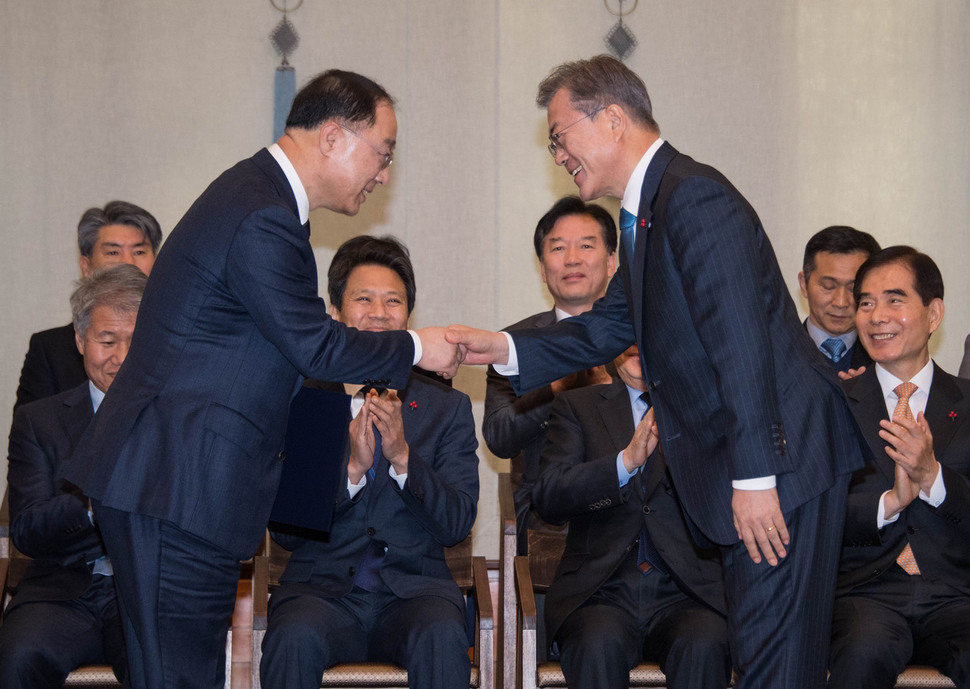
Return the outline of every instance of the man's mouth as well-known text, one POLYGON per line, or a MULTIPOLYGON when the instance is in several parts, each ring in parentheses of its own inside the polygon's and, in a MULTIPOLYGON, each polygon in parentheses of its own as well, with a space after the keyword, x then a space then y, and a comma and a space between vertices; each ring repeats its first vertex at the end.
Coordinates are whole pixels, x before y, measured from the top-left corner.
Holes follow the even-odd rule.
POLYGON ((894 333, 881 333, 875 334, 870 335, 871 339, 875 341, 884 341, 889 340, 895 337, 897 335, 894 333))
POLYGON ((570 172, 570 173, 573 178, 575 178, 578 173, 583 169, 582 165, 580 165, 570 172))

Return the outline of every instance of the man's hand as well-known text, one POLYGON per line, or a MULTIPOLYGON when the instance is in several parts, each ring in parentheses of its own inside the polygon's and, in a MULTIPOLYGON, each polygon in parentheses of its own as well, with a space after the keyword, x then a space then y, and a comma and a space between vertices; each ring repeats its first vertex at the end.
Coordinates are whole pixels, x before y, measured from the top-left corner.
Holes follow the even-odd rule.
POLYGON ((838 371, 837 376, 842 380, 848 380, 863 374, 866 370, 866 366, 861 366, 856 369, 848 369, 848 371, 838 371))
POLYGON ((894 484, 891 490, 887 491, 883 501, 884 511, 883 520, 887 522, 902 511, 917 498, 920 489, 918 484, 912 481, 904 468, 897 463, 894 468, 894 484))
POLYGON ((886 448, 886 452, 893 461, 906 472, 910 480, 916 484, 925 493, 929 494, 940 468, 934 454, 932 434, 922 411, 915 420, 909 419, 900 419, 893 421, 881 420, 879 436, 889 444, 886 448))
POLYGON ((504 334, 489 331, 476 329, 460 325, 452 325, 447 330, 445 337, 448 342, 461 347, 464 357, 463 363, 473 365, 496 364, 505 365, 508 361, 509 353, 507 340, 504 334))
POLYGON ((350 455, 348 465, 348 477, 353 485, 357 485, 368 469, 372 468, 376 443, 372 428, 372 418, 369 403, 370 399, 379 399, 376 390, 370 390, 365 397, 365 402, 361 410, 349 425, 350 455))
POLYGON ((402 406, 401 400, 393 390, 389 390, 385 398, 368 396, 366 404, 370 412, 373 424, 381 436, 383 456, 389 461, 398 475, 407 473, 409 452, 409 447, 405 439, 401 410, 402 406))
POLYGON ((462 362, 462 353, 459 347, 453 342, 447 342, 446 337, 447 329, 442 327, 427 327, 415 331, 420 339, 422 347, 422 356, 417 365, 424 370, 435 372, 446 379, 453 378, 462 362))
POLYGON ((651 407, 638 424, 629 445, 623 450, 623 463, 626 470, 630 473, 643 466, 647 459, 657 447, 659 443, 658 431, 654 415, 654 409, 651 407))
POLYGON ((778 565, 778 558, 784 558, 787 554, 785 547, 790 543, 789 533, 782 514, 776 488, 764 490, 733 490, 732 508, 734 515, 734 524, 739 537, 744 543, 752 560, 760 564, 763 554, 771 566, 778 565))

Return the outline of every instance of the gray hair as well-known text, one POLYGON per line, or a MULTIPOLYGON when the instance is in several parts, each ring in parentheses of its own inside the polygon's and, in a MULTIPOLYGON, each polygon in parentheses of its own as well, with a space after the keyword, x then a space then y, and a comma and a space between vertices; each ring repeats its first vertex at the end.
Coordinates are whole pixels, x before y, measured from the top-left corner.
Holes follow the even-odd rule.
POLYGON ((83 340, 90 325, 92 311, 98 307, 108 307, 120 314, 137 314, 148 278, 141 270, 131 264, 113 264, 95 272, 92 276, 83 278, 78 281, 70 299, 73 324, 76 332, 83 340))
POLYGON ((90 258, 102 227, 110 225, 122 225, 135 227, 141 231, 152 247, 153 253, 157 254, 162 238, 162 232, 158 221, 146 210, 134 204, 117 200, 108 203, 103 209, 95 207, 86 210, 79 221, 77 232, 78 238, 78 247, 81 255, 90 258))
POLYGON ((537 106, 547 109, 555 94, 564 88, 569 92, 571 106, 589 116, 615 103, 620 105, 632 120, 659 135, 659 127, 653 117, 651 102, 645 85, 641 78, 620 61, 606 54, 587 59, 564 63, 556 67, 539 85, 536 100, 537 106))

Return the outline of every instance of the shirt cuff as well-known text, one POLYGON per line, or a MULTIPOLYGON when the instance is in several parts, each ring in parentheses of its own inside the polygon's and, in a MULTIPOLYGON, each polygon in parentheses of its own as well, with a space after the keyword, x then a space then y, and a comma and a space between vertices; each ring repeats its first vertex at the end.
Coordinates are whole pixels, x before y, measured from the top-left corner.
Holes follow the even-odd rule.
POLYGON ((901 513, 899 513, 888 519, 884 518, 885 512, 885 507, 884 503, 886 495, 891 491, 885 491, 880 497, 877 510, 877 528, 882 529, 887 525, 897 521, 901 513))
POLYGON ((398 484, 400 489, 403 490, 407 477, 408 473, 401 474, 397 474, 392 464, 389 468, 389 474, 398 484))
POLYGON ((747 490, 747 491, 772 489, 776 487, 776 477, 773 475, 769 476, 740 480, 732 480, 732 487, 737 490, 747 490))
POLYGON ((348 477, 347 481, 347 486, 350 498, 353 499, 363 488, 367 483, 367 479, 366 474, 363 475, 359 484, 354 485, 348 477))
POLYGON ((498 374, 506 377, 513 376, 517 376, 519 372, 516 349, 511 335, 508 332, 500 331, 506 337, 508 344, 508 361, 505 365, 493 364, 493 367, 498 374))
POLYGON ((921 490, 919 494, 920 499, 936 508, 946 499, 946 490, 943 479, 942 466, 938 466, 938 472, 930 491, 928 495, 921 490))
POLYGON ((419 336, 415 330, 408 330, 408 332, 412 337, 414 344, 414 359, 412 365, 416 366, 423 356, 423 347, 419 336))
POLYGON ((623 460, 623 451, 621 451, 617 454, 616 461, 616 469, 620 487, 624 487, 636 474, 639 468, 631 473, 626 470, 623 460))

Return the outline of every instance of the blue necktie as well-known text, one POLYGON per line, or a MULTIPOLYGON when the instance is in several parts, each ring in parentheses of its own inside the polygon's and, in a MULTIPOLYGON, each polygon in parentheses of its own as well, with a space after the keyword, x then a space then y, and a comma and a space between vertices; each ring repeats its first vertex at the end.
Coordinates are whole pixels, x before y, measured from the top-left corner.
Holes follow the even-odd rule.
POLYGON ((636 217, 631 213, 625 209, 621 208, 620 215, 620 234, 624 257, 624 259, 627 263, 632 265, 634 253, 634 238, 636 217))
POLYGON ((838 363, 847 350, 845 342, 839 338, 828 338, 819 346, 822 350, 833 362, 838 363))
MULTIPOLYGON (((638 567, 643 574, 647 574, 654 568, 666 573, 667 569, 661 555, 652 542, 645 524, 641 529, 639 537, 637 563, 638 567)), ((650 457, 642 467, 639 473, 641 495, 645 498, 646 485, 645 484, 646 478, 652 469, 653 457, 650 457)), ((639 397, 647 406, 640 420, 649 408, 649 393, 645 392, 639 397)))

